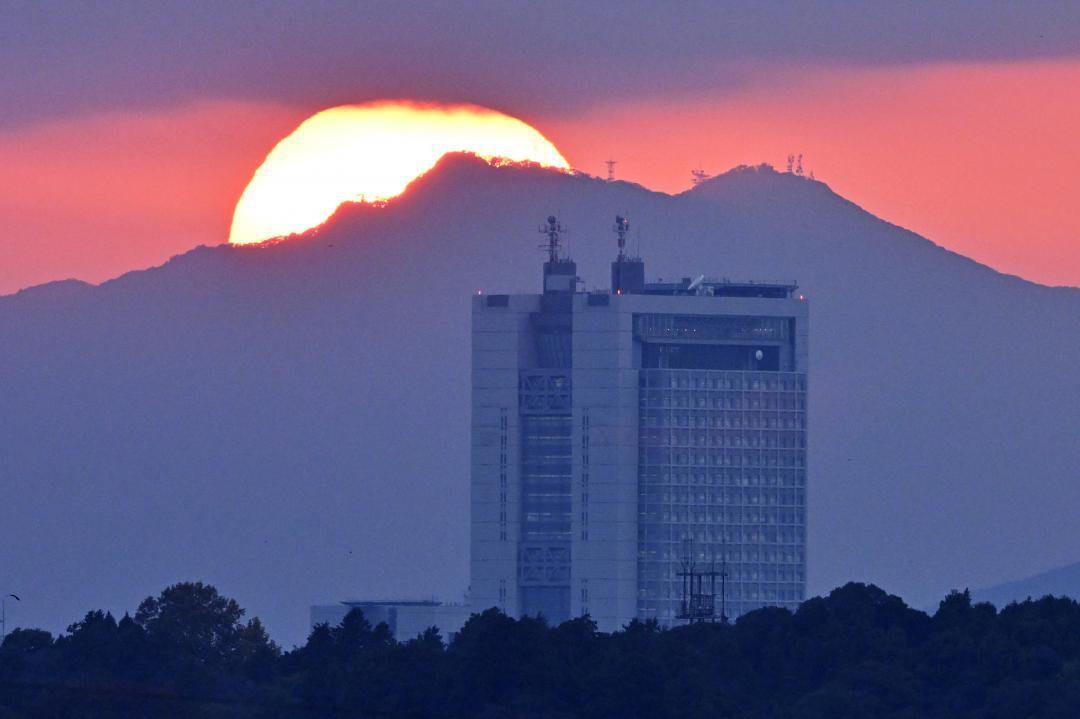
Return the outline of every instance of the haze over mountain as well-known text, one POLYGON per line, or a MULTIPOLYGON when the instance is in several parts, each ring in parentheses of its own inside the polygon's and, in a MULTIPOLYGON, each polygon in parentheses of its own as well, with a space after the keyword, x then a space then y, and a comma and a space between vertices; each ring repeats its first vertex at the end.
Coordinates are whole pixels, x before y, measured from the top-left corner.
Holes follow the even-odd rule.
POLYGON ((1080 561, 1019 579, 972 591, 972 600, 994 603, 999 609, 1013 602, 1021 602, 1029 598, 1038 599, 1048 595, 1058 597, 1062 596, 1080 600, 1080 561))
POLYGON ((353 597, 420 595, 460 598, 467 584, 469 297, 473 292, 534 292, 540 281, 537 222, 554 211, 570 229, 569 248, 588 286, 604 286, 615 250, 611 223, 616 212, 630 215, 649 278, 704 274, 734 278, 797 279, 811 304, 810 483, 810 590, 819 593, 850 579, 875 582, 918 605, 935 602, 948 588, 985 585, 1080 558, 1074 511, 1080 504, 1080 289, 1043 287, 989 269, 862 211, 818 182, 762 168, 739 168, 677 196, 534 168, 498 167, 454 155, 385 207, 348 205, 308 236, 265 247, 201 247, 152 270, 130 273, 97 287, 75 282, 52 283, 0 299, 0 473, 5 489, 0 509, 0 587, 24 597, 8 623, 60 629, 90 608, 133 609, 141 598, 176 580, 202 578, 265 619, 273 635, 288 644, 304 636, 309 603, 353 597))

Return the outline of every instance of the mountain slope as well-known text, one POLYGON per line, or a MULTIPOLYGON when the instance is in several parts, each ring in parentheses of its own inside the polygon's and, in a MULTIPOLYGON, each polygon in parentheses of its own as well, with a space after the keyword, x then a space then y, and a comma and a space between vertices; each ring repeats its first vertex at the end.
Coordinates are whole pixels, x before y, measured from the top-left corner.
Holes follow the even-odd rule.
POLYGON ((811 303, 810 588, 819 592, 848 579, 873 581, 924 604, 952 586, 981 585, 1080 557, 1080 540, 1071 529, 1080 493, 1080 374, 1080 290, 1048 288, 995 272, 860 210, 819 183, 761 168, 735 170, 674 198, 624 183, 449 157, 387 207, 348 205, 309 236, 266 247, 202 247, 152 270, 130 273, 100 286, 47 286, 0 299, 0 474, 7 490, 0 514, 0 561, 12 590, 33 595, 14 620, 60 627, 91 606, 125 609, 166 583, 190 577, 212 581, 269 621, 270 630, 292 642, 303 632, 307 603, 350 596, 433 593, 451 599, 467 585, 469 295, 479 288, 494 292, 536 291, 541 273, 536 223, 553 211, 570 227, 569 246, 588 285, 603 286, 614 250, 612 215, 629 213, 649 277, 796 278, 811 303))
POLYGON ((1036 575, 1017 580, 1007 582, 972 592, 973 600, 990 602, 1000 608, 1012 602, 1021 602, 1028 598, 1037 599, 1048 595, 1069 597, 1080 600, 1080 561, 1066 566, 1056 568, 1036 575))

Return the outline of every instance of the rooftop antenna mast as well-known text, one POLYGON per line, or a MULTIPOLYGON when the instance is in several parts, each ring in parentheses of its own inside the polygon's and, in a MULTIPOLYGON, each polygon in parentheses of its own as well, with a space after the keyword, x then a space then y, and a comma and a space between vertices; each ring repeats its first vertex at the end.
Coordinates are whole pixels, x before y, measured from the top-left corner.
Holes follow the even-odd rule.
POLYGON ((615 220, 615 224, 613 228, 617 235, 618 251, 618 261, 623 261, 626 257, 625 249, 626 245, 626 238, 629 231, 629 219, 621 215, 616 215, 615 220))
POLYGON ((548 240, 546 244, 540 245, 541 249, 546 249, 548 253, 548 262, 555 263, 559 261, 559 239, 561 234, 567 231, 566 227, 559 223, 555 215, 550 215, 547 219, 546 224, 542 223, 539 227, 539 232, 547 236, 548 240))
POLYGON ((617 161, 613 159, 609 159, 605 161, 607 168, 607 173, 606 182, 613 182, 615 179, 614 171, 614 167, 617 163, 617 161))

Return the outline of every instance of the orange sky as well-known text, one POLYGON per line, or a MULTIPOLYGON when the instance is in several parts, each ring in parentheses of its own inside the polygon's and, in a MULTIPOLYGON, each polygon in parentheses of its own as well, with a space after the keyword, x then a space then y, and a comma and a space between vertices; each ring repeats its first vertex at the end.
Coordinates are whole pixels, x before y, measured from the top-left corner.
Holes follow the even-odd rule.
POLYGON ((671 193, 689 185, 689 170, 699 165, 714 173, 741 163, 754 164, 766 161, 782 168, 789 152, 804 153, 804 165, 837 192, 884 219, 911 229, 942 245, 1003 271, 1044 283, 1080 285, 1080 214, 1076 210, 1077 171, 1080 163, 1080 62, 924 67, 871 71, 805 71, 780 75, 773 87, 716 101, 706 97, 660 105, 607 107, 576 120, 543 126, 574 165, 601 175, 608 155, 618 160, 616 175, 671 193))
POLYGON ((303 119, 307 112, 276 107, 234 103, 203 104, 162 113, 101 115, 0 134, 0 225, 6 233, 1 245, 5 260, 0 266, 0 294, 47 281, 71 277, 97 282, 129 270, 151 266, 198 245, 226 242, 233 207, 253 171, 275 142, 303 119))
MULTIPOLYGON (((805 68, 798 71, 765 69, 773 80, 741 94, 655 99, 599 107, 581 116, 527 119, 543 130, 576 168, 603 175, 608 156, 618 159, 617 176, 668 192, 686 189, 694 166, 718 172, 740 163, 782 165, 788 152, 804 152, 806 169, 869 211, 995 268, 1044 283, 1080 285, 1080 217, 1073 211, 1074 171, 1080 150, 1080 62, 1026 63, 924 66, 874 70, 805 68)), ((219 101, 140 114, 118 112, 0 133, 0 226, 5 227, 0 268, 0 293, 69 276, 96 281, 160 262, 195 245, 225 242, 234 204, 248 179, 273 144, 316 109, 219 101)))

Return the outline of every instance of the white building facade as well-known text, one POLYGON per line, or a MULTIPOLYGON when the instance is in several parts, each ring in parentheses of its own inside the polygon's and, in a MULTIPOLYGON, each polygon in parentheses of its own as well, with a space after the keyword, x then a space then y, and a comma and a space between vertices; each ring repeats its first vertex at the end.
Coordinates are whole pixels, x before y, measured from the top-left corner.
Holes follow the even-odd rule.
POLYGON ((806 551, 808 304, 794 285, 698 280, 645 284, 642 262, 621 255, 612 266, 612 292, 578 293, 575 264, 559 256, 555 235, 544 274, 544 294, 475 296, 472 307, 471 607, 474 612, 496 606, 514 616, 542 614, 554 623, 588 613, 605 632, 617 629, 636 617, 671 625, 691 620, 731 618, 760 606, 795 607, 805 597, 806 551))

